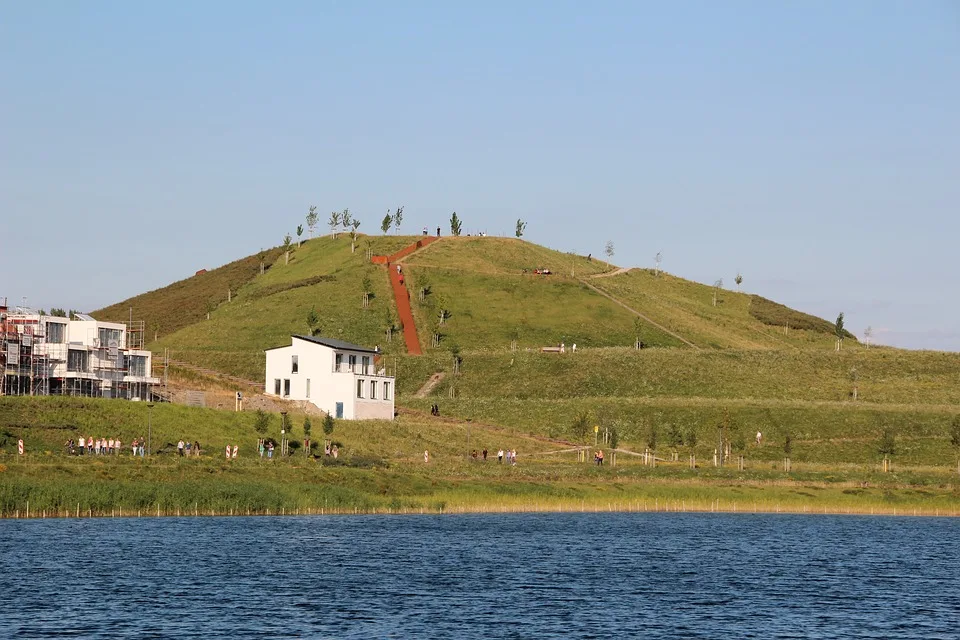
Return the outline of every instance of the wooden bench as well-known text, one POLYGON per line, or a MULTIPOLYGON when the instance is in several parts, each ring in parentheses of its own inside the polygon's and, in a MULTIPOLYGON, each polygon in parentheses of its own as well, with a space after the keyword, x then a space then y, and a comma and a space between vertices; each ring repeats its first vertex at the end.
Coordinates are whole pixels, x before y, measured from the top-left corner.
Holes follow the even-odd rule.
POLYGON ((550 346, 548 347, 541 347, 541 353, 560 353, 561 351, 560 347, 554 346, 550 346))

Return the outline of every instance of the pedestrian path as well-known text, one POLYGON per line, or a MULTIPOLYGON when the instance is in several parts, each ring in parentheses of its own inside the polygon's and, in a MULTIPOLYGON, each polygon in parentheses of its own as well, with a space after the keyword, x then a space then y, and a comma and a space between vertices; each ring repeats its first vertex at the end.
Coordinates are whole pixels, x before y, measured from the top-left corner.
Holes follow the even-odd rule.
POLYGON ((403 258, 438 240, 435 236, 425 236, 412 244, 389 256, 373 256, 372 263, 386 266, 395 300, 398 318, 402 324, 405 343, 408 355, 422 355, 422 352, 410 302, 410 296, 404 276, 397 269, 397 262, 403 258))

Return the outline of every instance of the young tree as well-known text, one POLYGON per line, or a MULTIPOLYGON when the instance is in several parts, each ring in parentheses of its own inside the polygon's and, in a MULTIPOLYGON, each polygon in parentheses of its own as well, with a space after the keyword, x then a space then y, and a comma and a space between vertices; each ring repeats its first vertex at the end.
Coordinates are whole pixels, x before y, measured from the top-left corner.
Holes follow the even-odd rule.
POLYGON ((852 383, 852 395, 855 403, 858 399, 858 388, 859 374, 856 365, 850 369, 850 379, 852 383))
POLYGON ((330 219, 328 220, 328 224, 331 230, 331 234, 334 240, 337 238, 337 229, 341 222, 341 216, 340 212, 334 211, 330 213, 330 219))
POLYGON ((454 375, 460 374, 460 368, 464 359, 461 356, 461 350, 458 344, 453 344, 451 347, 451 353, 453 360, 453 371, 454 375))
POLYGON ((895 431, 885 427, 878 442, 878 452, 886 457, 894 454, 896 450, 895 431))
POLYGON ((872 326, 868 326, 864 331, 864 343, 868 349, 872 341, 873 331, 872 326))
POLYGON ((643 321, 638 317, 634 316, 633 325, 635 336, 635 347, 638 351, 641 347, 642 341, 643 321))
POLYGON ((393 220, 395 229, 399 235, 399 230, 402 223, 404 206, 403 208, 402 206, 397 208, 393 216, 393 220))
POLYGON ((723 282, 722 278, 715 281, 713 291, 713 306, 717 307, 718 299, 718 294, 720 290, 723 286, 723 282))
POLYGON ((285 254, 285 264, 289 265, 289 259, 292 248, 292 238, 289 233, 284 236, 282 247, 285 254))
POLYGON ((586 443, 587 437, 589 430, 589 419, 586 413, 580 412, 575 418, 571 426, 571 433, 575 441, 583 443, 586 443))
POLYGON ((656 254, 655 259, 655 275, 659 275, 660 271, 660 267, 662 260, 663 254, 662 256, 662 251, 656 254))
POLYGON ((437 300, 438 314, 438 321, 439 325, 444 325, 446 320, 449 316, 449 303, 447 297, 443 295, 440 295, 437 300))
POLYGON ((355 219, 351 221, 351 227, 350 231, 351 239, 351 253, 355 252, 356 244, 358 236, 358 229, 362 223, 358 220, 355 219))
POLYGON ((323 431, 326 436, 330 436, 333 432, 335 427, 335 421, 332 415, 328 414, 324 417, 323 424, 323 431))
POLYGON ((362 281, 362 304, 363 308, 367 308, 369 305, 369 297, 372 290, 372 282, 368 274, 364 274, 362 281))
POLYGON ((390 214, 388 209, 388 211, 381 223, 381 229, 384 234, 387 234, 392 225, 393 219, 392 215, 390 214))
POLYGON ((262 409, 257 409, 254 421, 254 430, 261 435, 266 434, 269 428, 269 415, 265 413, 262 409))
POLYGON ((516 227, 515 234, 518 239, 522 237, 527 225, 527 223, 518 218, 516 222, 516 227))
POLYGON ((302 244, 302 237, 304 230, 304 228, 302 224, 297 226, 296 231, 297 236, 298 240, 298 245, 297 243, 298 249, 302 244))
POLYGON ((395 329, 395 321, 390 306, 386 306, 384 310, 384 322, 386 329, 386 338, 388 343, 392 341, 392 336, 395 329))
POLYGON ((319 328, 319 317, 314 307, 307 312, 306 320, 311 336, 315 336, 320 333, 319 328))
POLYGON ((836 351, 840 351, 842 347, 842 343, 844 336, 845 331, 844 326, 844 313, 841 312, 838 316, 835 323, 836 347, 836 351))
POLYGON ((317 207, 315 206, 310 206, 308 213, 306 216, 306 221, 309 232, 309 237, 312 238, 316 227, 317 226, 319 217, 316 211, 317 207))
POLYGON ((305 442, 304 443, 305 451, 305 455, 308 456, 310 455, 310 445, 309 440, 311 435, 312 427, 312 423, 309 416, 305 416, 303 422, 303 430, 305 442))
POLYGON ((734 280, 737 286, 738 292, 740 291, 740 287, 743 281, 743 277, 741 273, 738 272, 734 280))
POLYGON ((453 212, 450 221, 451 235, 456 236, 460 236, 462 228, 462 222, 459 218, 456 212, 453 212))
POLYGON ((605 245, 605 249, 604 250, 605 254, 608 258, 608 259, 613 257, 615 253, 615 248, 614 244, 612 240, 608 240, 605 245))
POLYGON ((658 442, 659 431, 657 426, 655 422, 651 421, 648 429, 646 441, 647 442, 647 446, 653 453, 656 450, 658 442))
POLYGON ((352 218, 348 208, 344 209, 340 216, 340 220, 342 227, 344 231, 348 230, 352 223, 352 218))

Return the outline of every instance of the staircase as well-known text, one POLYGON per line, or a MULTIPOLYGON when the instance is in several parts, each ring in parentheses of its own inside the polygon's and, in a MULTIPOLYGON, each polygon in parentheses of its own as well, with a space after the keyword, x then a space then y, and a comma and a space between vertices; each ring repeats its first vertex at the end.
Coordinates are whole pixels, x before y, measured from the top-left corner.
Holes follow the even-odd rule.
POLYGON ((433 236, 424 236, 423 238, 412 244, 389 256, 373 256, 372 263, 386 266, 394 295, 398 317, 402 323, 404 338, 408 354, 415 355, 423 355, 419 340, 410 302, 410 295, 405 283, 405 279, 401 280, 401 275, 397 273, 396 262, 439 239, 433 236))

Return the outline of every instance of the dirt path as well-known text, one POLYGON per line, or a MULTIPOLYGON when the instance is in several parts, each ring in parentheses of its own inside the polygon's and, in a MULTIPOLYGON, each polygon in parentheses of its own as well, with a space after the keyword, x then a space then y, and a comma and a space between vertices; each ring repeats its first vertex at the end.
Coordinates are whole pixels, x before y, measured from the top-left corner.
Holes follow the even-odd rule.
POLYGON ((592 279, 599 278, 610 277, 627 273, 633 269, 632 267, 623 267, 612 271, 596 274, 589 276, 592 279))
POLYGON ((427 382, 415 393, 414 397, 419 399, 426 398, 433 389, 442 381, 445 376, 445 372, 439 372, 433 374, 427 382))
POLYGON ((698 346, 674 332, 661 325, 642 313, 632 308, 623 302, 606 292, 583 279, 579 279, 580 282, 597 293, 607 298, 652 325, 671 336, 679 340, 685 344, 695 349, 700 350, 698 346))
POLYGON ((386 266, 394 297, 398 317, 402 325, 404 338, 408 354, 421 356, 422 352, 410 302, 410 295, 403 276, 398 270, 403 268, 398 261, 438 240, 436 236, 425 236, 425 237, 389 256, 374 256, 373 263, 386 266))

